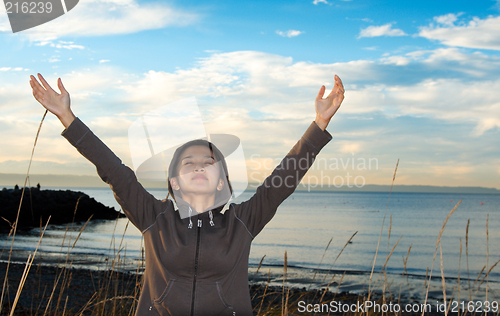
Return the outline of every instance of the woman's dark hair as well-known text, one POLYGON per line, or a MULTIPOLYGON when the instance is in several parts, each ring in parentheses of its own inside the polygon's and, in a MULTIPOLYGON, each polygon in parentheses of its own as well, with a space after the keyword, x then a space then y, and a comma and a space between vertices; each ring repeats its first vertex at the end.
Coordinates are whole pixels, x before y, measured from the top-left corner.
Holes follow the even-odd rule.
POLYGON ((181 158, 181 154, 188 148, 192 146, 204 146, 209 148, 213 154, 215 159, 216 164, 220 162, 221 168, 219 168, 220 172, 220 179, 222 179, 224 183, 223 189, 220 191, 216 191, 215 202, 215 206, 225 205, 231 196, 233 191, 230 181, 226 162, 224 157, 220 150, 212 143, 208 141, 200 139, 196 139, 188 142, 177 148, 170 163, 168 171, 168 190, 175 202, 175 197, 173 189, 170 182, 171 179, 178 176, 179 172, 178 165, 181 158))

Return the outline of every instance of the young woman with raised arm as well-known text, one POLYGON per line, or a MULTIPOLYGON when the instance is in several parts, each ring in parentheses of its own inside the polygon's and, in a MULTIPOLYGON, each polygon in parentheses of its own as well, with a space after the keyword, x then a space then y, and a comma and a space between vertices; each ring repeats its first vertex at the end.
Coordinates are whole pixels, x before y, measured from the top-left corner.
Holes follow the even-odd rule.
POLYGON ((331 93, 324 99, 325 86, 321 87, 315 101, 316 117, 304 134, 251 198, 239 204, 231 203, 225 213, 220 212, 231 196, 232 192, 224 156, 213 144, 204 140, 195 140, 187 143, 177 149, 168 169, 168 186, 176 205, 170 199, 158 200, 146 191, 137 180, 135 173, 120 160, 82 121, 73 114, 70 105, 70 95, 59 78, 57 82, 60 93, 54 91, 42 76, 38 74, 39 81, 32 75, 30 82, 35 99, 58 118, 66 129, 61 133, 80 153, 96 166, 98 174, 112 189, 116 199, 129 219, 143 233, 146 257, 146 266, 143 279, 143 284, 136 315, 194 315, 201 316, 224 315, 253 315, 248 284, 248 262, 251 243, 255 237, 273 217, 279 205, 292 193, 314 161, 317 154, 333 137, 325 130, 344 99, 344 89, 340 78, 335 75, 335 84, 331 93))

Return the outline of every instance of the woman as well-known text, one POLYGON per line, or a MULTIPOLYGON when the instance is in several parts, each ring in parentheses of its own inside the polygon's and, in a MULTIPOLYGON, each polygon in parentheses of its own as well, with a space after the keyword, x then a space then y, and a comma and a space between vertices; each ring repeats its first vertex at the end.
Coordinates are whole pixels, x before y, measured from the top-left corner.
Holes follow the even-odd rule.
POLYGON ((316 117, 302 137, 249 200, 239 204, 231 204, 225 213, 220 212, 232 193, 224 158, 217 149, 208 142, 195 141, 179 148, 173 158, 169 170, 169 191, 173 193, 178 210, 170 199, 159 201, 146 191, 137 180, 134 173, 75 116, 70 108, 70 97, 59 78, 58 85, 61 93, 56 93, 39 73, 40 84, 33 75, 30 81, 35 99, 59 118, 66 129, 61 133, 78 151, 96 166, 98 174, 112 189, 118 202, 127 216, 142 233, 144 237, 146 264, 143 287, 136 315, 253 315, 248 285, 248 259, 252 240, 273 217, 279 205, 293 192, 321 149, 332 137, 325 129, 344 99, 344 88, 339 77, 335 75, 335 86, 327 98, 323 98, 326 86, 322 86, 315 101, 316 117))

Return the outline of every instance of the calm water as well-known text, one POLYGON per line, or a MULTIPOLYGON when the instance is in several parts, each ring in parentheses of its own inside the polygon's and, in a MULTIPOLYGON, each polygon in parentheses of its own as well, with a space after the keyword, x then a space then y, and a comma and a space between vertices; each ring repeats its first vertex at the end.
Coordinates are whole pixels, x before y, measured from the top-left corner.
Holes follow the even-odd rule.
MULTIPOLYGON (((321 273, 316 279, 323 279, 331 267, 338 274, 348 271, 343 283, 344 289, 359 290, 363 287, 371 270, 380 235, 383 228, 375 271, 380 271, 394 245, 399 242, 387 264, 387 271, 392 278, 400 280, 404 269, 403 260, 412 246, 405 269, 412 280, 406 289, 406 293, 420 292, 427 269, 432 267, 438 236, 444 221, 452 208, 462 199, 462 203, 448 221, 442 237, 442 249, 444 272, 449 282, 455 282, 460 270, 462 280, 467 277, 466 237, 466 221, 470 220, 468 239, 468 262, 470 278, 473 283, 485 265, 490 267, 500 259, 500 195, 458 194, 392 193, 383 225, 389 194, 383 193, 301 192, 297 191, 281 205, 275 217, 254 240, 250 256, 251 272, 265 255, 264 266, 260 273, 271 273, 271 279, 278 283, 281 279, 285 250, 287 254, 288 266, 297 267, 289 269, 289 282, 299 285, 307 284, 318 265, 321 273), (345 248, 333 266, 335 259, 351 237, 357 231, 351 242, 345 248), (489 230, 488 243, 486 233, 487 217, 489 230), (326 253, 325 247, 333 239, 326 253), (462 253, 460 257, 460 242, 462 246, 462 253)), ((108 268, 110 258, 120 255, 122 270, 136 271, 141 264, 142 237, 138 230, 130 224, 126 230, 127 219, 115 221, 96 221, 89 224, 84 230, 68 258, 76 265, 97 268, 108 268)), ((66 226, 52 226, 46 232, 37 255, 45 262, 54 263, 64 261, 83 225, 73 225, 68 231, 66 226)), ((25 262, 28 252, 33 251, 37 244, 39 231, 35 230, 28 234, 18 235, 15 243, 16 257, 25 262)), ((119 209, 110 189, 79 189, 106 205, 119 209)), ((490 287, 494 290, 500 288, 500 266, 493 269, 489 276, 490 287)), ((440 255, 438 247, 433 276, 440 277, 440 255)), ((157 198, 165 197, 165 190, 150 190, 157 198)), ((246 192, 234 202, 248 199, 254 193, 246 192)), ((10 246, 5 236, 0 236, 2 244, 10 246)), ((436 279, 436 289, 441 281, 436 279)))

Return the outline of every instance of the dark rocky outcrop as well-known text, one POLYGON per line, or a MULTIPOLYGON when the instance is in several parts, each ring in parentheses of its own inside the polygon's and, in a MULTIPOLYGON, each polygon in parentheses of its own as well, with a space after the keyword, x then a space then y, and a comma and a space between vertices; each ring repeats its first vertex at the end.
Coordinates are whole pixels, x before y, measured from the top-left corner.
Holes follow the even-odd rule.
MULTIPOLYGON (((105 219, 112 220, 125 216, 113 208, 104 205, 82 192, 67 190, 41 190, 36 187, 29 188, 27 187, 24 194, 23 201, 18 224, 18 229, 27 229, 45 224, 50 215, 50 224, 63 224, 73 222, 83 222, 88 220, 92 214, 92 219, 105 219)), ((10 231, 12 225, 16 219, 22 192, 22 188, 17 187, 13 189, 4 189, 0 191, 0 233, 5 233, 10 231)))

